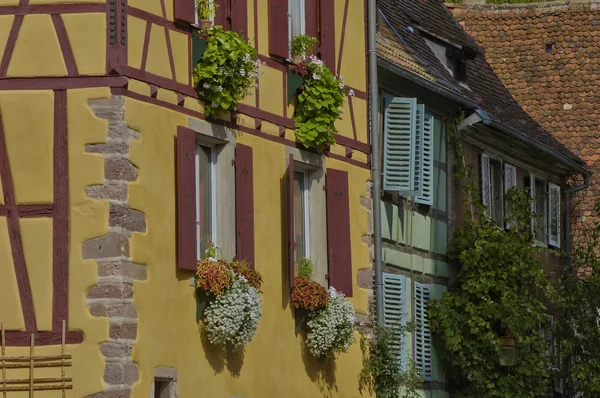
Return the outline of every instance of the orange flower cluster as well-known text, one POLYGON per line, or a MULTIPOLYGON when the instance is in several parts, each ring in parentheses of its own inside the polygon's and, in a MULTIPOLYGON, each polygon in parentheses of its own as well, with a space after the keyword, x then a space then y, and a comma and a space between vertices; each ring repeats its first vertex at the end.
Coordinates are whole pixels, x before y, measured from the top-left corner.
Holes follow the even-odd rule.
POLYGON ((209 259, 204 259, 199 261, 198 262, 198 268, 196 272, 196 287, 202 289, 207 293, 217 296, 221 295, 230 286, 232 275, 226 261, 216 261, 209 259))
POLYGON ((292 292, 292 301, 295 307, 307 309, 312 311, 323 308, 329 303, 329 295, 326 289, 318 283, 309 279, 304 276, 299 276, 295 278, 295 286, 292 292))
POLYGON ((247 281, 250 286, 255 288, 259 291, 262 284, 262 278, 260 274, 256 271, 250 268, 245 261, 233 261, 231 262, 227 262, 227 266, 232 270, 239 275, 243 276, 247 281))

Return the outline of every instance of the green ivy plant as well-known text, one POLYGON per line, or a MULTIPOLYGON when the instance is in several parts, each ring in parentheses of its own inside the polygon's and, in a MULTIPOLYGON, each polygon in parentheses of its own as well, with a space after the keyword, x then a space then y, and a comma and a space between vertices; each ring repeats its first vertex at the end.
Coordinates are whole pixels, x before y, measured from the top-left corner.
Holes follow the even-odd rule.
POLYGON ((314 148, 320 153, 329 145, 335 144, 333 133, 337 132, 335 121, 340 118, 345 97, 343 77, 336 78, 323 62, 312 56, 308 60, 290 69, 301 75, 305 82, 300 88, 300 92, 298 96, 298 103, 296 107, 295 130, 297 141, 307 148, 314 148))
POLYGON ((410 360, 406 365, 406 369, 403 369, 395 346, 401 334, 406 333, 407 329, 397 325, 387 327, 374 322, 373 331, 361 330, 360 345, 363 357, 362 363, 363 367, 359 376, 359 389, 375 393, 378 398, 421 398, 419 391, 423 382, 423 378, 417 368, 414 361, 410 360))
POLYGON ((600 239, 600 223, 597 218, 600 214, 600 202, 596 202, 595 218, 590 227, 584 228, 575 243, 572 253, 573 269, 565 272, 564 282, 560 290, 561 303, 560 308, 563 315, 563 321, 558 323, 557 328, 558 336, 557 340, 558 344, 557 351, 564 359, 572 358, 572 365, 568 375, 560 374, 556 377, 562 377, 566 384, 567 379, 571 378, 576 396, 584 398, 600 397, 600 258, 598 252, 598 243, 600 239))
POLYGON ((547 353, 549 343, 540 333, 540 326, 546 322, 545 303, 555 301, 555 291, 540 259, 540 248, 533 245, 530 227, 531 213, 531 198, 522 190, 513 187, 506 195, 509 205, 508 217, 512 229, 506 231, 484 215, 484 207, 480 205, 472 170, 466 165, 460 137, 455 128, 460 117, 451 121, 450 138, 456 152, 455 163, 458 178, 462 180, 469 213, 463 225, 457 232, 448 248, 448 257, 459 269, 456 281, 440 300, 429 302, 430 328, 442 346, 442 357, 447 364, 451 390, 457 397, 537 397, 543 395, 549 387, 550 363, 547 353), (517 363, 510 367, 500 366, 500 337, 507 335, 515 339, 517 346, 517 363))
POLYGON ((237 103, 247 96, 251 87, 256 84, 256 80, 259 76, 259 67, 262 63, 257 58, 257 51, 235 32, 223 30, 221 26, 215 26, 202 34, 207 43, 205 52, 193 71, 194 84, 205 102, 205 116, 210 117, 216 117, 230 110, 237 110, 237 103))

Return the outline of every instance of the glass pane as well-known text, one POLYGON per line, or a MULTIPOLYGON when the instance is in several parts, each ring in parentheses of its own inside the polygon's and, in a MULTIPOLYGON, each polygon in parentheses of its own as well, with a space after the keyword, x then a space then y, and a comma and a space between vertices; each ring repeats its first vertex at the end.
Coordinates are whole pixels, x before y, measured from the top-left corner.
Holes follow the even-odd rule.
POLYGON ((304 33, 304 0, 288 0, 288 9, 290 21, 290 35, 292 39, 296 35, 304 33))
POLYGON ((490 161, 491 194, 492 195, 491 200, 492 207, 491 212, 492 219, 499 225, 503 225, 502 202, 503 187, 502 180, 501 166, 500 162, 490 161))
POLYGON ((298 261, 306 256, 305 247, 306 249, 305 234, 305 194, 304 173, 295 171, 294 174, 294 213, 295 251, 295 261, 298 261))
POLYGON ((535 180, 535 186, 536 216, 535 230, 536 236, 536 240, 543 242, 547 241, 545 240, 545 229, 546 197, 545 186, 544 182, 535 180))
POLYGON ((200 257, 203 257, 208 246, 208 242, 212 239, 212 204, 211 157, 211 148, 200 146, 198 153, 199 164, 198 169, 199 189, 198 196, 200 221, 198 227, 198 234, 200 246, 200 257))

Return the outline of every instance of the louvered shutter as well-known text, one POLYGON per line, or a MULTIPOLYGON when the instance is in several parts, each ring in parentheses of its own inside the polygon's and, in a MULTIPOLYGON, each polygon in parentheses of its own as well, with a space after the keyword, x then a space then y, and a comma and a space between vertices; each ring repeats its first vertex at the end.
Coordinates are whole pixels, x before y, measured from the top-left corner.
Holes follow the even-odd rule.
POLYGON ((560 203, 561 191, 559 186, 551 183, 549 183, 549 207, 548 211, 549 223, 549 233, 548 240, 549 244, 555 247, 560 247, 560 237, 561 231, 560 227, 561 219, 561 212, 560 203))
POLYGON ((196 148, 195 133, 193 130, 183 127, 178 127, 177 144, 177 201, 178 205, 177 210, 178 232, 177 240, 178 250, 178 265, 180 269, 196 270, 197 266, 196 205, 196 148))
POLYGON ((383 189, 387 191, 396 191, 405 196, 413 196, 420 195, 415 186, 416 162, 415 156, 416 138, 415 132, 417 128, 417 107, 416 98, 385 97, 384 116, 384 140, 383 189))
POLYGON ((193 25, 196 21, 196 7, 195 0, 174 0, 174 16, 176 20, 182 21, 193 25))
POLYGON ((489 156, 483 152, 481 155, 481 194, 482 204, 486 207, 485 214, 488 218, 491 216, 490 208, 491 204, 490 166, 489 156))
POLYGON ((394 353, 401 365, 402 369, 405 369, 407 354, 405 332, 407 315, 405 310, 406 306, 406 276, 388 273, 383 273, 383 280, 384 284, 383 289, 384 327, 392 329, 394 337, 394 341, 391 345, 394 353))
POLYGON ((231 30, 237 33, 242 37, 247 40, 248 36, 248 14, 247 5, 249 0, 231 0, 231 30))
POLYGON ((236 153, 235 166, 236 202, 235 206, 236 212, 236 256, 238 260, 243 260, 247 261, 252 269, 254 269, 254 212, 253 189, 253 157, 252 148, 248 146, 236 144, 236 153))
POLYGON ((424 114, 423 123, 423 132, 421 148, 422 152, 422 160, 421 164, 422 170, 420 181, 422 194, 415 197, 415 202, 431 206, 433 205, 433 176, 434 168, 433 164, 434 146, 434 126, 435 120, 432 115, 424 114))
POLYGON ((353 293, 353 285, 350 237, 350 215, 348 191, 348 173, 344 171, 332 169, 327 169, 326 183, 327 201, 327 232, 328 254, 328 277, 329 285, 342 292, 348 297, 351 297, 353 293))
MULTIPOLYGON (((504 202, 505 210, 505 215, 509 217, 509 203, 506 194, 509 190, 517 185, 517 171, 515 166, 505 163, 504 166, 504 182, 505 204, 504 202)), ((505 227, 508 229, 515 225, 515 220, 505 223, 505 227)))
POLYGON ((269 10, 269 24, 268 28, 269 32, 269 53, 287 60, 289 56, 288 41, 288 29, 288 0, 268 0, 269 10))
POLYGON ((289 156, 289 162, 287 174, 287 202, 288 206, 287 210, 288 232, 288 278, 290 290, 295 286, 295 242, 294 219, 294 158, 291 153, 289 156))
POLYGON ((415 344, 415 361, 418 369, 420 369, 425 381, 432 381, 432 348, 431 333, 429 325, 429 319, 427 311, 427 304, 430 298, 430 293, 431 289, 429 284, 414 282, 414 290, 415 312, 414 316, 416 327, 414 334, 415 344))
POLYGON ((335 74, 336 69, 335 64, 335 0, 320 0, 319 4, 320 34, 320 48, 321 58, 329 69, 335 74))

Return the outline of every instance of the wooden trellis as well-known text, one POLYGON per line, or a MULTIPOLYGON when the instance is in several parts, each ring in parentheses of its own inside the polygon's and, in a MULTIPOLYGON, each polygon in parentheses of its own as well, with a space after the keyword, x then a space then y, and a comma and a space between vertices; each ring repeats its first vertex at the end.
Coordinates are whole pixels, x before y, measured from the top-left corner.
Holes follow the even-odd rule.
POLYGON ((34 356, 35 342, 35 335, 31 334, 30 351, 29 356, 6 356, 6 348, 4 324, 0 324, 1 334, 0 369, 1 369, 0 390, 2 393, 2 398, 7 398, 8 392, 18 392, 29 391, 29 398, 34 397, 34 391, 42 391, 57 390, 62 391, 62 397, 66 398, 66 391, 72 389, 72 378, 65 377, 66 368, 72 366, 71 355, 65 355, 66 326, 66 322, 63 320, 62 329, 61 355, 56 355, 34 356), (57 368, 60 367, 61 373, 61 377, 51 378, 34 378, 35 368, 57 368), (7 378, 7 369, 29 369, 29 377, 20 379, 14 378, 7 378))

